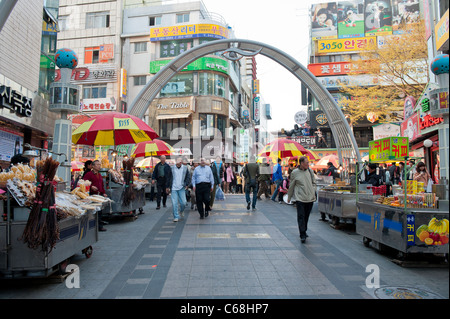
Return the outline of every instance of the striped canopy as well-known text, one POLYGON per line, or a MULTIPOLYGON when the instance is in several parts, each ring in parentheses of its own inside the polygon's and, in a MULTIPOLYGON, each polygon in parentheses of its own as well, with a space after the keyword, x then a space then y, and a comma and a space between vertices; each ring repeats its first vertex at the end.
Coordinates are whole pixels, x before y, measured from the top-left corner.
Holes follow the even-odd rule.
POLYGON ((142 157, 155 156, 170 155, 173 151, 172 146, 161 140, 155 139, 156 140, 143 142, 136 144, 133 148, 131 152, 131 157, 142 157))
POLYGON ((150 141, 155 138, 159 137, 155 131, 143 121, 136 117, 131 115, 117 112, 109 112, 97 115, 93 118, 85 121, 76 129, 72 132, 72 142, 75 144, 96 146, 100 145, 111 146, 127 144, 134 144, 146 141, 150 141))
POLYGON ((306 156, 311 162, 319 158, 313 152, 306 149, 300 144, 292 140, 284 138, 278 138, 266 145, 263 149, 258 155, 260 157, 268 157, 272 159, 276 164, 277 158, 282 158, 300 156, 306 156))

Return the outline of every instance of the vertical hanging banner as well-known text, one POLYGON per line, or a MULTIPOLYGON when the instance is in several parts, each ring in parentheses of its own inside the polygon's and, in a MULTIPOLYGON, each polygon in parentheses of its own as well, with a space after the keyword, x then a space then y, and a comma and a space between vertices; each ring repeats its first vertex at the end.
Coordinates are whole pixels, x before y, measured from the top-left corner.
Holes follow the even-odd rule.
POLYGON ((252 81, 253 93, 254 94, 258 94, 260 93, 259 80, 256 79, 252 81))

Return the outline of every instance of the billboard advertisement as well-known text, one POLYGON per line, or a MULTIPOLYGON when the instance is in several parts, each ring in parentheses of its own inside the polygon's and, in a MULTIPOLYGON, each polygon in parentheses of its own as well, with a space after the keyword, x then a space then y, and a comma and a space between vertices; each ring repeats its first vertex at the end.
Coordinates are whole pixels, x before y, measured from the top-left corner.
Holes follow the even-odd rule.
POLYGON ((333 39, 337 38, 337 6, 336 2, 331 2, 329 3, 325 3, 313 4, 311 8, 311 34, 313 40, 322 39, 333 39))
POLYGON ((398 1, 392 2, 392 15, 393 13, 392 24, 393 34, 401 34, 405 32, 405 27, 409 24, 418 23, 420 19, 420 5, 419 0, 410 0, 406 2, 404 1, 398 1))
POLYGON ((370 36, 387 35, 392 34, 392 8, 389 0, 385 1, 373 0, 365 0, 365 10, 364 14, 365 30, 365 35, 370 36))
POLYGON ((343 1, 337 3, 337 14, 338 38, 343 38, 364 37, 365 33, 364 20, 364 0, 358 0, 354 1, 343 1))

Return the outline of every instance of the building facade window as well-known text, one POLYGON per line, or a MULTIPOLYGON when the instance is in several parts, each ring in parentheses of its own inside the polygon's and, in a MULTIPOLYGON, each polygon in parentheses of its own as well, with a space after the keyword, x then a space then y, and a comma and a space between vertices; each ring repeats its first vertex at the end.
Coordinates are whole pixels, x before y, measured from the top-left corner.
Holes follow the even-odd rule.
POLYGON ((223 138, 225 136, 226 118, 227 117, 215 114, 199 114, 200 126, 200 136, 211 137, 211 136, 215 136, 216 132, 215 129, 219 130, 221 133, 223 138))
POLYGON ((63 16, 59 16, 58 19, 58 27, 60 31, 65 31, 69 29, 68 26, 68 22, 69 16, 67 15, 63 16))
POLYGON ((106 59, 100 59, 100 47, 87 47, 86 49, 85 47, 85 52, 84 63, 87 64, 107 63, 108 63, 108 60, 106 59))
POLYGON ((205 73, 199 73, 199 95, 212 95, 221 97, 225 98, 225 77, 221 75, 213 73, 205 73))
POLYGON ((134 53, 140 53, 147 52, 147 42, 138 42, 134 43, 134 53))
POLYGON ((104 11, 106 12, 90 12, 86 13, 86 29, 97 28, 106 28, 110 26, 110 15, 109 11, 104 11))
POLYGON ((153 17, 149 17, 149 26, 154 26, 161 25, 161 16, 151 16, 153 17))
POLYGON ((160 130, 159 135, 163 138, 169 138, 171 135, 176 137, 180 136, 186 137, 190 137, 191 128, 192 128, 191 120, 188 118, 181 118, 177 119, 160 120, 159 125, 160 130))
POLYGON ((184 13, 180 14, 177 14, 176 17, 176 22, 178 23, 182 23, 189 22, 189 13, 184 13))
POLYGON ((194 95, 194 80, 193 73, 180 73, 171 78, 171 80, 161 89, 160 94, 161 97, 181 96, 188 95, 194 95))
POLYGON ((143 76, 136 76, 132 77, 134 78, 133 82, 134 80, 134 86, 140 86, 145 85, 147 81, 147 77, 145 75, 143 76))
POLYGON ((107 94, 107 86, 105 85, 84 85, 83 88, 83 99, 100 98, 106 98, 107 94))
POLYGON ((166 41, 162 41, 160 44, 160 56, 161 58, 170 57, 174 57, 188 50, 193 47, 193 42, 192 38, 187 40, 166 41))

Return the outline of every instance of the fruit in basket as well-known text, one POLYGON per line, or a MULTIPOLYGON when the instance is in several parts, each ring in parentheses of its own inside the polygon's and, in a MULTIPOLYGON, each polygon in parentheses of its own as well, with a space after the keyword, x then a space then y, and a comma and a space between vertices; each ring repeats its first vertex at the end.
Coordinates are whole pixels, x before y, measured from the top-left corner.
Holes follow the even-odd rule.
POLYGON ((428 229, 433 232, 439 234, 448 232, 449 228, 449 221, 446 219, 439 220, 434 217, 430 220, 430 221, 428 225, 428 229))

